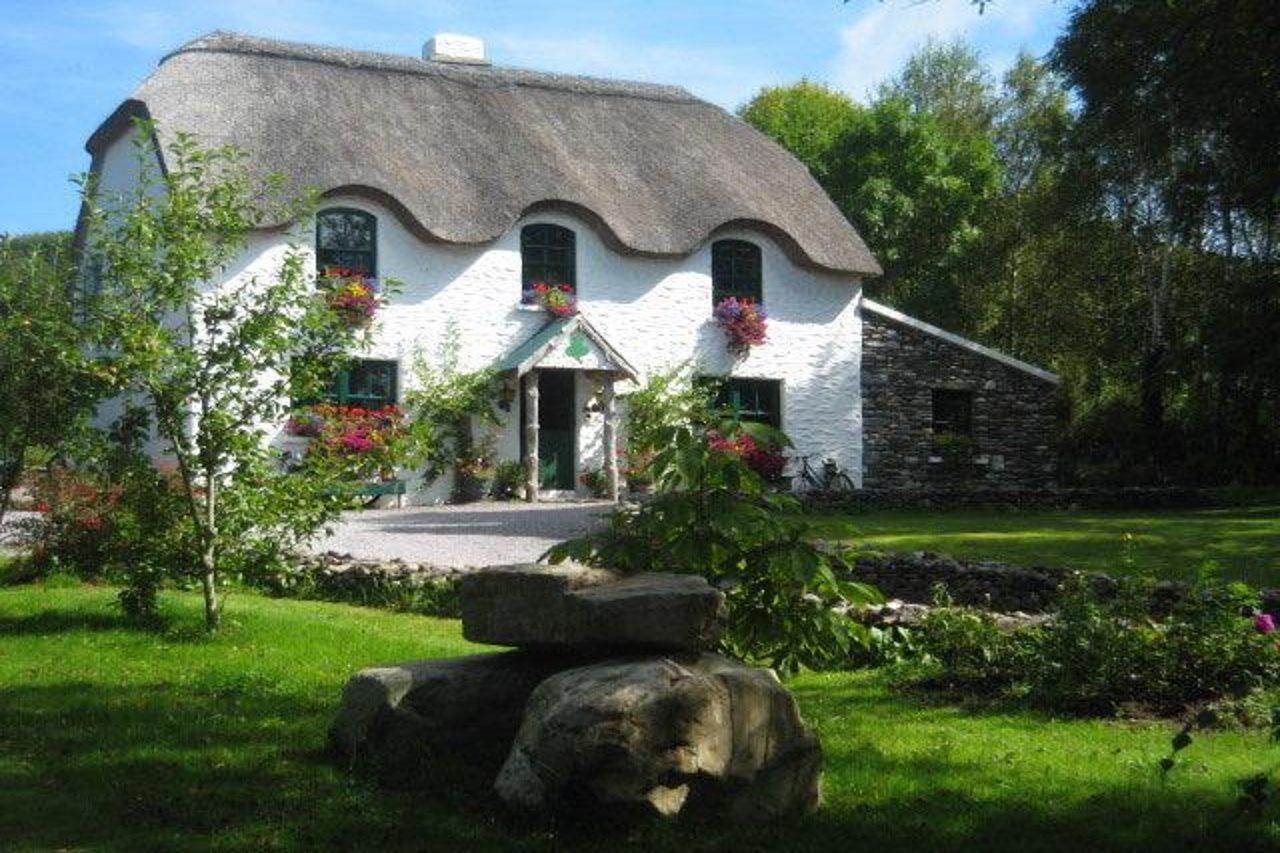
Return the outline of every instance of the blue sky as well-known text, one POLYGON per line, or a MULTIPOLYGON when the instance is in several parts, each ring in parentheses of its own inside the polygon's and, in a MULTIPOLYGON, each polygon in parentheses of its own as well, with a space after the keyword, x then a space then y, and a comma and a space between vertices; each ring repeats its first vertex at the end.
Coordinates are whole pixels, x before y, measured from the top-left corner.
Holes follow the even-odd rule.
POLYGON ((184 0, 44 0, 0 0, 0 108, 6 133, 0 136, 0 184, 6 189, 0 208, 0 234, 71 227, 78 203, 68 177, 89 167, 83 141, 171 48, 218 27, 271 37, 417 55, 424 40, 436 32, 461 32, 484 37, 497 64, 678 84, 730 110, 765 85, 784 84, 805 77, 830 83, 861 99, 928 38, 968 37, 997 72, 1008 65, 1022 48, 1041 55, 1049 48, 1069 10, 1069 0, 995 0, 981 16, 968 0, 636 0, 630 2, 539 0, 224 0, 212 3, 184 0))

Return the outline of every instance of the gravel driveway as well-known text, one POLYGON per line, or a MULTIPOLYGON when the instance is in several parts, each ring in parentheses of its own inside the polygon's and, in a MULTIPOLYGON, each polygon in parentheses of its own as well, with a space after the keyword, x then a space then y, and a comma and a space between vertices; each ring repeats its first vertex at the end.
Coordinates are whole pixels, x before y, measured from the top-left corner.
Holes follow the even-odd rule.
POLYGON ((483 503, 350 512, 344 516, 330 537, 316 542, 311 551, 335 551, 366 559, 400 558, 412 562, 429 562, 441 566, 466 567, 532 562, 553 544, 586 532, 599 517, 610 510, 611 503, 483 503))

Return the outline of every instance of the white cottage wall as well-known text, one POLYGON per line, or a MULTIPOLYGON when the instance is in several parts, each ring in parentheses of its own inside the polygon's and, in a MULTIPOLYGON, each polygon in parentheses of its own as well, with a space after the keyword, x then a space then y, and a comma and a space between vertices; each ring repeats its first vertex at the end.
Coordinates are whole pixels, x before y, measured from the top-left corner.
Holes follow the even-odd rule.
MULTIPOLYGON (((399 279, 403 287, 378 318, 373 347, 360 357, 397 360, 401 393, 413 385, 411 366, 416 351, 435 357, 451 326, 457 330, 461 367, 470 369, 492 364, 547 323, 547 314, 520 305, 520 228, 532 222, 554 222, 576 232, 579 310, 644 377, 691 361, 696 374, 774 379, 782 381, 782 420, 799 453, 833 457, 860 484, 862 464, 860 375, 861 321, 857 309, 858 277, 797 267, 770 236, 747 227, 721 228, 688 257, 652 258, 621 254, 610 249, 584 219, 560 211, 526 215, 496 241, 480 245, 462 245, 420 240, 387 208, 357 196, 333 196, 321 205, 357 208, 377 216, 378 277, 399 279), (728 353, 723 334, 712 317, 711 242, 724 238, 746 239, 762 247, 763 302, 769 317, 769 341, 738 361, 728 353)), ((292 242, 308 253, 314 249, 311 229, 298 228, 289 233, 259 233, 224 278, 274 274, 292 242)), ((586 410, 592 383, 580 374, 576 383, 578 473, 603 465, 602 415, 586 410)), ((107 148, 100 165, 102 187, 125 189, 138 178, 127 136, 107 148)), ((499 459, 519 458, 519 402, 515 402, 496 431, 499 459)), ((411 481, 410 502, 433 502, 447 498, 450 483, 443 481, 421 490, 411 481)), ((277 432, 273 441, 287 447, 295 443, 277 432)))

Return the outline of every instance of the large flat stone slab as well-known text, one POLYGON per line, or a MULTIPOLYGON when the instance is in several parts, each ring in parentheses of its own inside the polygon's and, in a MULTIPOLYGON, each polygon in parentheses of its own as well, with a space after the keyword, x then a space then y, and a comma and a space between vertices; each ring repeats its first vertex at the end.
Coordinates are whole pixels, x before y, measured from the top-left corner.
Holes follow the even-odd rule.
POLYGON ((537 648, 602 648, 671 651, 703 651, 715 645, 723 628, 725 597, 699 576, 656 573, 629 575, 573 564, 548 565, 533 564, 488 568, 462 578, 460 585, 463 633, 467 639, 487 644, 537 648))
POLYGON ((494 785, 499 796, 516 811, 545 815, 581 812, 627 818, 680 815, 725 817, 735 821, 760 821, 808 813, 819 804, 822 751, 816 736, 802 721, 794 699, 770 670, 752 667, 712 654, 609 660, 565 671, 547 679, 530 695, 518 735, 494 785))

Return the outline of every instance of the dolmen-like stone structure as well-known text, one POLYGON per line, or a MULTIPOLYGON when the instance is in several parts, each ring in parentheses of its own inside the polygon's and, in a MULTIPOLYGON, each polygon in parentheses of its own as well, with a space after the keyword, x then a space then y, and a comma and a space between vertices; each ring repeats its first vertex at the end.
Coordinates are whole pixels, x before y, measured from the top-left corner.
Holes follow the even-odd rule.
POLYGON ((335 749, 350 761, 419 762, 427 771, 459 761, 493 776, 495 793, 513 810, 533 815, 628 819, 678 815, 754 821, 801 815, 819 803, 822 751, 816 735, 803 723, 793 698, 771 670, 752 667, 710 652, 724 629, 725 597, 699 577, 656 573, 629 575, 571 564, 494 567, 465 576, 461 582, 463 634, 468 639, 515 650, 365 669, 349 680, 329 736, 335 749))

